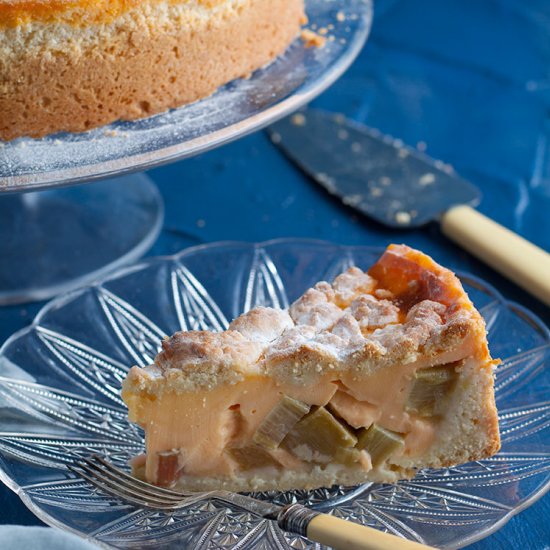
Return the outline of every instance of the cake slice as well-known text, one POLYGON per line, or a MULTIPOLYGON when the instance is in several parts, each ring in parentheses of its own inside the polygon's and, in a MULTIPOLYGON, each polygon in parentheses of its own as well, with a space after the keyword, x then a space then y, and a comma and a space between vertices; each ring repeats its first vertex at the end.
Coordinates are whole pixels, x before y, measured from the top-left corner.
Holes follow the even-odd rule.
POLYGON ((154 364, 143 368, 133 367, 124 382, 122 396, 129 409, 129 418, 145 429, 146 453, 133 461, 134 473, 154 484, 196 490, 225 489, 237 491, 305 489, 337 484, 352 485, 368 481, 389 482, 412 477, 418 468, 449 466, 490 456, 498 451, 500 444, 493 388, 494 361, 489 354, 484 321, 467 296, 456 276, 427 256, 404 245, 391 245, 368 273, 352 267, 331 283, 319 282, 286 310, 257 307, 234 320, 226 332, 179 332, 164 341, 154 364))

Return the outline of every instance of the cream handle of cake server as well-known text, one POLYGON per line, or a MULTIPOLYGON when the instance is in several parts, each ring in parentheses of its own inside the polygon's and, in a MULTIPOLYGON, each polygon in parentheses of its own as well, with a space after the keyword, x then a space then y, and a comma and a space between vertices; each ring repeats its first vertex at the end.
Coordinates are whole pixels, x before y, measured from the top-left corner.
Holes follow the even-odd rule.
POLYGON ((444 234, 484 262, 550 306, 550 254, 468 206, 461 205, 452 208, 442 216, 441 225, 444 234))
POLYGON ((399 537, 326 514, 319 514, 310 521, 307 527, 307 538, 311 540, 333 548, 337 550, 424 550, 432 548, 428 546, 399 537))

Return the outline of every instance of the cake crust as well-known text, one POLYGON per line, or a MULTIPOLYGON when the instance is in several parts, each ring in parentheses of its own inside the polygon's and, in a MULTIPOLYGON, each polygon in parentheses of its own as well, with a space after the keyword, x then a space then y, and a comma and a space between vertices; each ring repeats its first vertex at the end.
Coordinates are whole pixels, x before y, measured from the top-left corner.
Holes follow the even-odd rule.
POLYGON ((45 10, 43 2, 0 2, 0 140, 8 140, 23 136, 40 137, 58 131, 80 132, 118 120, 133 120, 149 116, 208 96, 222 85, 236 78, 245 77, 283 52, 297 34, 304 19, 303 0, 171 0, 83 2, 75 3, 58 2, 53 4, 65 10, 45 10), (105 20, 97 22, 94 14, 98 5, 107 3, 113 9, 99 12, 105 20), (45 12, 57 18, 54 22, 43 17, 45 12), (86 12, 87 4, 93 5, 92 12, 86 12))

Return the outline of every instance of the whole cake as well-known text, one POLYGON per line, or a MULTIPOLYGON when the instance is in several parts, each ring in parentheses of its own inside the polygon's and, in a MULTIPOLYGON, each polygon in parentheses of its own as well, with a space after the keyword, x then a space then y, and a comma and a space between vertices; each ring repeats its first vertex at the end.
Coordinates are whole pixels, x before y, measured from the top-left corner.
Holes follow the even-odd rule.
POLYGON ((162 342, 162 350, 152 366, 131 369, 124 383, 122 396, 129 408, 129 418, 143 427, 146 437, 146 454, 134 459, 134 473, 154 484, 197 490, 222 488, 239 491, 312 488, 337 484, 351 485, 369 481, 391 482, 413 476, 417 468, 449 466, 494 455, 500 444, 493 389, 494 361, 489 354, 484 323, 454 274, 418 251, 402 246, 391 246, 368 273, 353 267, 330 283, 321 282, 308 291, 287 310, 256 308, 240 316, 222 334, 203 331, 180 332, 162 342))
POLYGON ((282 53, 297 35, 304 20, 303 0, 0 0, 0 140, 8 140, 22 136, 40 137, 58 131, 84 131, 119 119, 130 120, 148 116, 207 96, 232 79, 246 76, 282 53))

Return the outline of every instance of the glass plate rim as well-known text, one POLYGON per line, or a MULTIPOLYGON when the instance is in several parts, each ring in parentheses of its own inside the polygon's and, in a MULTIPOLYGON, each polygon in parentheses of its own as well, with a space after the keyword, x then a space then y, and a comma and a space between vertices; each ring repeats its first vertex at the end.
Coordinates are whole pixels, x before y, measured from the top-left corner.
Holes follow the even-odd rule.
MULTIPOLYGON (((118 269, 93 283, 63 294, 51 300, 41 308, 29 325, 12 334, 0 347, 0 356, 4 355, 4 350, 14 341, 35 329, 50 310, 67 301, 71 301, 80 295, 103 284, 156 264, 175 261, 197 252, 233 246, 239 246, 256 250, 276 245, 313 245, 343 251, 362 251, 381 253, 386 247, 373 245, 346 245, 321 239, 303 238, 277 238, 259 242, 236 240, 227 240, 201 244, 185 248, 174 254, 148 257, 138 262, 118 269)), ((23 488, 0 467, 0 481, 16 494, 30 511, 46 524, 75 534, 103 548, 110 548, 110 546, 79 530, 74 528, 51 516, 27 496, 23 488)), ((461 548, 483 539, 497 532, 515 516, 529 507, 550 491, 550 477, 541 486, 493 524, 475 533, 465 536, 446 548, 461 548)), ((519 313, 525 318, 550 341, 550 329, 538 315, 516 301, 506 299, 494 286, 483 279, 467 272, 457 270, 456 273, 462 280, 475 282, 486 293, 490 295, 507 307, 519 313)))

